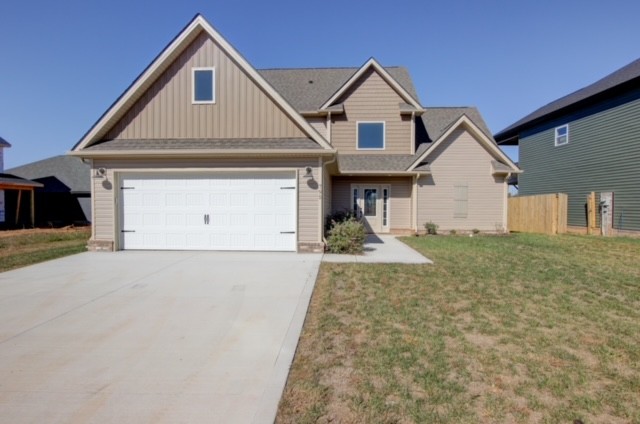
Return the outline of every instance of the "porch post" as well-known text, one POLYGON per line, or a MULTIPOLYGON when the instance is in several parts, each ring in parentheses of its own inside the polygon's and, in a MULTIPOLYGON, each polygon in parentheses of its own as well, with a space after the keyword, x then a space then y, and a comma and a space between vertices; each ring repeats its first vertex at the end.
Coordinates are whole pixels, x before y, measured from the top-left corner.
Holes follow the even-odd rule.
POLYGON ((31 195, 30 200, 30 206, 31 212, 30 210, 31 222, 31 227, 35 229, 35 191, 33 188, 30 192, 31 195))
POLYGON ((19 220, 20 207, 21 201, 21 197, 22 191, 20 188, 18 191, 17 203, 16 208, 15 225, 17 225, 19 220))

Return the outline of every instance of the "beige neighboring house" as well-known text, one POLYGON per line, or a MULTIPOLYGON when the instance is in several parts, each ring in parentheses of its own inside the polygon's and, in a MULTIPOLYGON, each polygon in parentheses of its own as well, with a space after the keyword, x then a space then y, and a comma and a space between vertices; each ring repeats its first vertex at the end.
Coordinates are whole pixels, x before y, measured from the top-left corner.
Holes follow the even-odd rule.
POLYGON ((114 103, 69 153, 91 161, 93 228, 90 247, 95 250, 150 249, 321 251, 324 246, 324 217, 332 212, 354 210, 372 233, 411 233, 423 230, 424 223, 431 220, 443 229, 494 231, 506 229, 507 178, 520 170, 497 146, 476 108, 426 108, 421 106, 406 68, 383 67, 372 58, 359 68, 283 69, 255 70, 202 16, 198 14, 114 103))

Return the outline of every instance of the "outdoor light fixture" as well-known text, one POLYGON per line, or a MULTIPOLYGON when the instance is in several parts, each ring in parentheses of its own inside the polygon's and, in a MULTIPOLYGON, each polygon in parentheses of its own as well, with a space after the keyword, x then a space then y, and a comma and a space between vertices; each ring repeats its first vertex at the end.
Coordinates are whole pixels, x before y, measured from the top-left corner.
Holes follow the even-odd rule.
POLYGON ((95 175, 96 177, 100 177, 105 178, 106 176, 106 172, 107 172, 105 168, 101 167, 101 168, 96 169, 96 173, 95 175))
POLYGON ((306 172, 304 176, 306 178, 313 178, 312 171, 313 171, 312 167, 309 167, 309 166, 305 168, 305 172, 306 172))

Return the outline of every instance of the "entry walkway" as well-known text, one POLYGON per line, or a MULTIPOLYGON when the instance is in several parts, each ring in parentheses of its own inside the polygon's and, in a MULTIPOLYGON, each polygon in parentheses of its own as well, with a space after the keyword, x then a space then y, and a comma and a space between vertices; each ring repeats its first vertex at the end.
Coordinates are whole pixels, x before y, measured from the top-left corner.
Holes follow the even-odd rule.
POLYGON ((433 262, 405 244, 398 240, 395 236, 389 235, 378 235, 372 234, 367 236, 364 247, 364 255, 328 254, 323 255, 323 262, 344 263, 393 263, 416 264, 432 264, 433 262))

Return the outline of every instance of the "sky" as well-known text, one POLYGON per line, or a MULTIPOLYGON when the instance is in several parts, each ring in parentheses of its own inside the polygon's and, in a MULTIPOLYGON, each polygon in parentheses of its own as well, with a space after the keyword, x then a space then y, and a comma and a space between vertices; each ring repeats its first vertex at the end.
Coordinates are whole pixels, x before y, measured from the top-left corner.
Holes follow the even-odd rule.
MULTIPOLYGON (((319 67, 360 66, 373 56, 384 66, 407 66, 423 106, 477 106, 492 132, 498 132, 539 107, 595 81, 640 57, 640 3, 636 0, 517 0, 401 1, 351 0, 315 2, 282 0, 240 1, 154 0, 8 1, 0 3, 0 136, 13 145, 5 153, 5 169, 68 152, 101 115, 196 13, 201 13, 255 68, 319 67)), ((517 149, 508 147, 507 153, 517 161, 517 149)))

